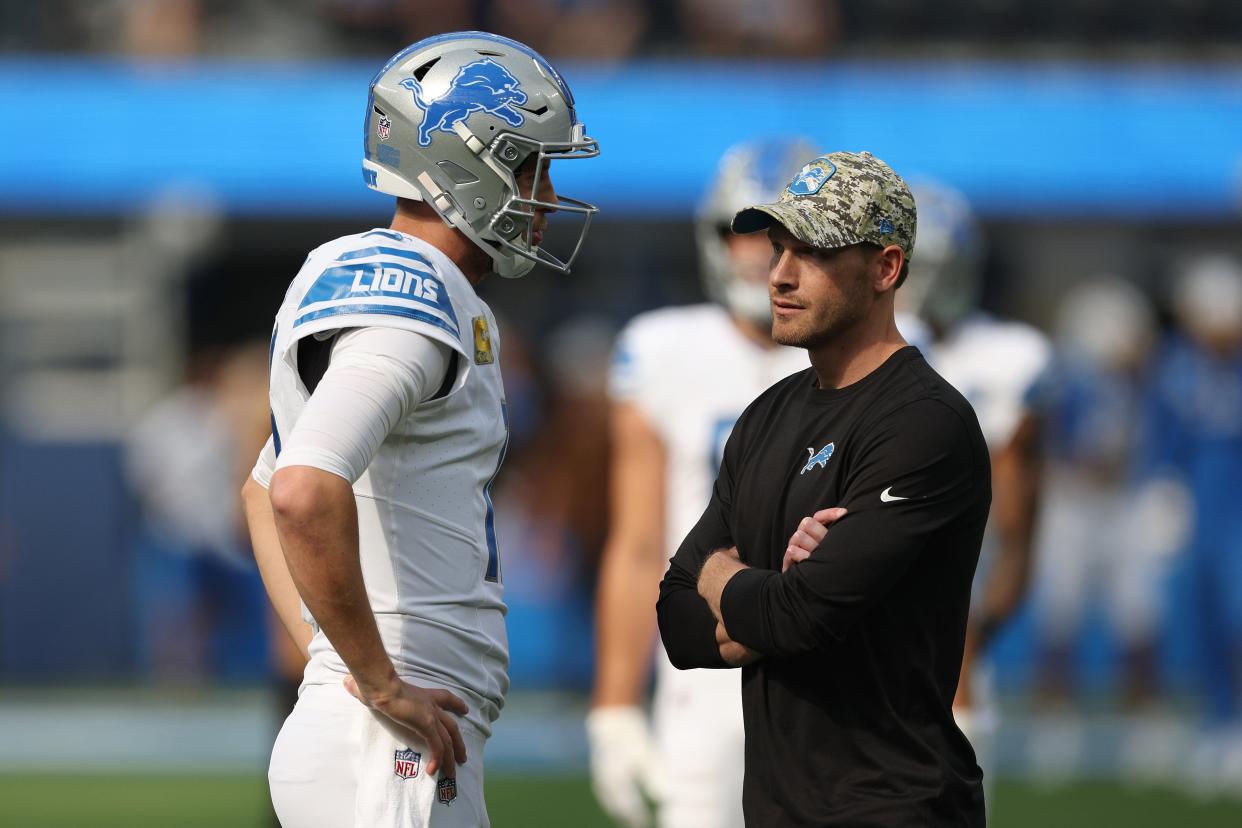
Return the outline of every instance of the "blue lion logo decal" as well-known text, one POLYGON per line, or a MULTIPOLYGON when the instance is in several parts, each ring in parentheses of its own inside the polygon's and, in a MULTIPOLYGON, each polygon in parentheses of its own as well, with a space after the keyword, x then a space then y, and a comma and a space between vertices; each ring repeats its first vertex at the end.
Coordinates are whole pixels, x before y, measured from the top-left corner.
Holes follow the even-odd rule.
POLYGON ((801 471, 801 475, 817 466, 824 468, 834 452, 835 444, 831 442, 817 452, 812 448, 808 446, 807 450, 810 457, 806 464, 801 471))
POLYGON ((787 188, 790 194, 798 196, 815 195, 836 171, 836 166, 826 158, 820 158, 807 164, 801 169, 787 188))
POLYGON ((417 133, 420 146, 430 146, 433 131, 452 132, 454 126, 475 112, 485 111, 495 115, 515 127, 524 124, 524 116, 514 107, 527 103, 528 95, 520 89, 520 82, 504 67, 490 58, 484 58, 461 67, 443 96, 430 100, 423 97, 421 84, 414 78, 404 79, 400 85, 412 92, 416 105, 426 113, 417 133))

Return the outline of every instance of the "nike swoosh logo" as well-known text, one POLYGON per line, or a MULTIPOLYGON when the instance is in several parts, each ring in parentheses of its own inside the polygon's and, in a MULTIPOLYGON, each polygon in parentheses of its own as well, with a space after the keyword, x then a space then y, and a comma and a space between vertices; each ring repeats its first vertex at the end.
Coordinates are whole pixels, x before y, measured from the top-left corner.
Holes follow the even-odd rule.
POLYGON ((909 499, 908 497, 902 497, 891 495, 891 486, 883 490, 880 497, 882 502, 891 502, 909 499))

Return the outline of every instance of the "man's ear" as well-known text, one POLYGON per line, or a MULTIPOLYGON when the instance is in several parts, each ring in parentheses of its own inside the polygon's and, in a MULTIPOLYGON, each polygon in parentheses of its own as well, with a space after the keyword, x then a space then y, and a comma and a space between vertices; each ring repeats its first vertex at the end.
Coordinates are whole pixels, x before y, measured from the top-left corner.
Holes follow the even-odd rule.
POLYGON ((905 260, 905 254, 898 245, 889 245, 876 252, 873 286, 877 293, 885 292, 893 289, 897 286, 905 260))

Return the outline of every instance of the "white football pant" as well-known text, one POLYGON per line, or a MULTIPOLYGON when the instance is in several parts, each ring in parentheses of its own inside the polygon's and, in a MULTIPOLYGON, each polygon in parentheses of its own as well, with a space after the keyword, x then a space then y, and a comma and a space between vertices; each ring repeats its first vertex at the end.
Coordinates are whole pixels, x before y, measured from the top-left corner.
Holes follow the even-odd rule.
POLYGON ((479 828, 489 825, 484 796, 483 755, 485 737, 463 719, 457 719, 469 758, 466 764, 457 766, 455 786, 431 776, 425 771, 430 755, 424 744, 396 728, 387 718, 366 708, 339 685, 305 685, 293 712, 288 716, 274 744, 268 776, 273 805, 283 828, 479 828))
POLYGON ((661 828, 743 828, 742 789, 744 774, 744 734, 739 670, 706 670, 672 671, 661 672, 653 710, 655 736, 666 777, 666 796, 658 806, 658 822, 661 828))

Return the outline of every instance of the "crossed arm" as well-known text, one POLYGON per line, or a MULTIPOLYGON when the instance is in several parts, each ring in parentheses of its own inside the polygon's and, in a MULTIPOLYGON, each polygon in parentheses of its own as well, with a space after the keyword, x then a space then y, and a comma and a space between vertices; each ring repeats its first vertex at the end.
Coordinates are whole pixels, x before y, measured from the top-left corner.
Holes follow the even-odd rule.
MULTIPOLYGON (((729 638, 721 612, 721 598, 730 580, 738 573, 748 568, 741 560, 735 547, 717 550, 705 561, 697 582, 697 590, 717 619, 716 640, 721 658, 729 666, 744 666, 761 658, 759 653, 729 638)), ((829 526, 844 516, 848 511, 840 506, 819 511, 801 521, 791 537, 783 558, 782 572, 808 558, 827 535, 829 526)))
POLYGON ((778 658, 793 657, 818 650, 828 641, 840 640, 869 606, 884 596, 923 549, 918 534, 871 508, 843 520, 846 510, 833 508, 804 519, 789 541, 782 572, 749 566, 739 559, 735 548, 717 546, 704 555, 697 573, 685 566, 697 557, 686 542, 672 561, 661 588, 661 600, 657 607, 664 643, 674 665, 680 668, 742 666, 763 657, 778 658))
MULTIPOLYGON (((987 459, 955 413, 934 400, 910 405, 902 416, 876 430, 873 441, 861 450, 843 499, 851 511, 823 510, 800 523, 786 549, 782 572, 747 566, 728 553, 734 545, 728 450, 711 504, 673 558, 664 579, 657 609, 662 637, 673 664, 679 668, 726 667, 750 655, 730 645, 735 644, 768 658, 793 657, 812 652, 844 637, 858 618, 871 606, 882 599, 922 553, 930 538, 954 521, 972 514, 971 528, 986 516, 987 459), (882 500, 881 492, 895 487, 911 494, 897 502, 882 500)), ((764 551, 742 548, 743 556, 751 561, 771 559, 764 551)))

